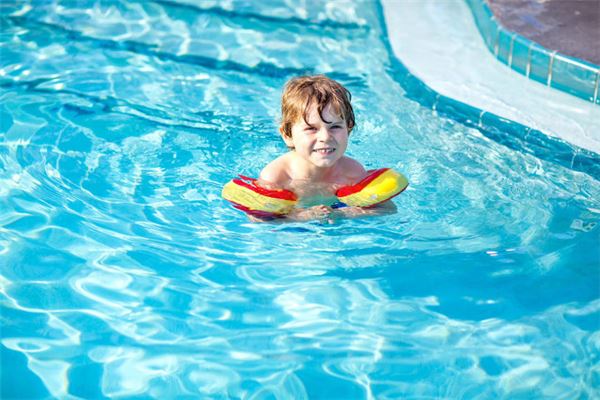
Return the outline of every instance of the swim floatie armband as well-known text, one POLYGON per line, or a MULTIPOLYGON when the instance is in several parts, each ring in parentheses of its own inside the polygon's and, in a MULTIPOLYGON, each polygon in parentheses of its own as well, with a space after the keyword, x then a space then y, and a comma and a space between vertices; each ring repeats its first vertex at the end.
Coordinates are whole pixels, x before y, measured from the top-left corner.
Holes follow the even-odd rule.
MULTIPOLYGON (((232 180, 225 185, 222 192, 222 197, 232 203, 234 207, 254 216, 271 218, 282 217, 289 213, 297 204, 297 196, 292 191, 281 189, 269 189, 258 186, 255 179, 240 175, 238 178, 232 180)), ((403 175, 389 168, 368 171, 368 176, 356 184, 340 188, 336 192, 339 201, 348 206, 371 207, 386 201, 399 194, 408 186, 408 181, 403 175)))
POLYGON ((239 177, 228 182, 224 187, 222 193, 222 197, 232 203, 234 207, 254 216, 271 218, 283 216, 291 211, 295 206, 297 202, 297 196, 292 191, 281 189, 269 189, 258 186, 255 179, 239 175, 239 177))
POLYGON ((408 185, 407 179, 401 174, 389 168, 382 168, 368 171, 368 175, 361 181, 354 185, 342 187, 336 191, 336 195, 341 202, 349 206, 364 207, 371 207, 388 200, 394 197, 404 191, 408 185))

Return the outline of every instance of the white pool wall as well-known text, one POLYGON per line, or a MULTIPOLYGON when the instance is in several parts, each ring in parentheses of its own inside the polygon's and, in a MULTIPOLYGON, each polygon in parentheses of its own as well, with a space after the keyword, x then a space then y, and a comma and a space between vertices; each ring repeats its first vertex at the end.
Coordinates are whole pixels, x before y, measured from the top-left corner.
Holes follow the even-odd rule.
POLYGON ((572 144, 600 154, 600 106, 533 81, 519 74, 497 60, 486 46, 478 30, 468 5, 462 0, 381 0, 390 43, 395 56, 417 77, 434 90, 443 95, 541 131, 548 135, 560 138, 572 144))

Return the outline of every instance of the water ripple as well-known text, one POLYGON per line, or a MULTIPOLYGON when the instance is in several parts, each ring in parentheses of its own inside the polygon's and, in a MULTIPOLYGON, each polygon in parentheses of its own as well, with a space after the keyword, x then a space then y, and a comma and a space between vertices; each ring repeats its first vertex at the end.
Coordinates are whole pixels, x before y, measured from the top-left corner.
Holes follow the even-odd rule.
POLYGON ((260 398, 597 398, 598 356, 600 352, 597 243, 600 220, 600 186, 595 178, 484 135, 479 131, 419 106, 396 81, 374 3, 277 1, 267 3, 164 1, 148 2, 15 2, 0 6, 2 26, 0 72, 0 288, 3 378, 2 397, 61 398, 143 397, 260 398), (286 149, 276 133, 280 89, 287 77, 304 72, 328 73, 351 89, 358 123, 350 139, 349 153, 370 168, 391 166, 409 176, 410 188, 395 200, 399 212, 384 217, 304 223, 253 223, 219 196, 223 184, 238 173, 255 177, 263 166, 286 149))

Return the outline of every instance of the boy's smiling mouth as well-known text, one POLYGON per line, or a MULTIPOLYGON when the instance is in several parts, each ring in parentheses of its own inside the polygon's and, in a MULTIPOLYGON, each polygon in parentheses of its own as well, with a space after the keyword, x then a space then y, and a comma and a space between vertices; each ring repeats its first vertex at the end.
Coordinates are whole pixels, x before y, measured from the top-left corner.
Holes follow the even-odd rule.
POLYGON ((318 153, 321 154, 330 154, 332 153, 337 149, 333 148, 320 148, 318 149, 314 149, 313 151, 318 153))

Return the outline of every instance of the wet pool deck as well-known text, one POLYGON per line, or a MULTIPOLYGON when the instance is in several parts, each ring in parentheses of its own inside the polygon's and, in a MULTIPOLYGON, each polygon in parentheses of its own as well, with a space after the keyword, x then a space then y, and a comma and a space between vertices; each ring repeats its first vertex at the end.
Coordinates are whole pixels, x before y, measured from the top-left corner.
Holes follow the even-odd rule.
POLYGON ((565 55, 582 59, 600 66, 600 0, 487 0, 492 11, 499 22, 507 29, 517 33, 551 50, 555 50, 565 55))

